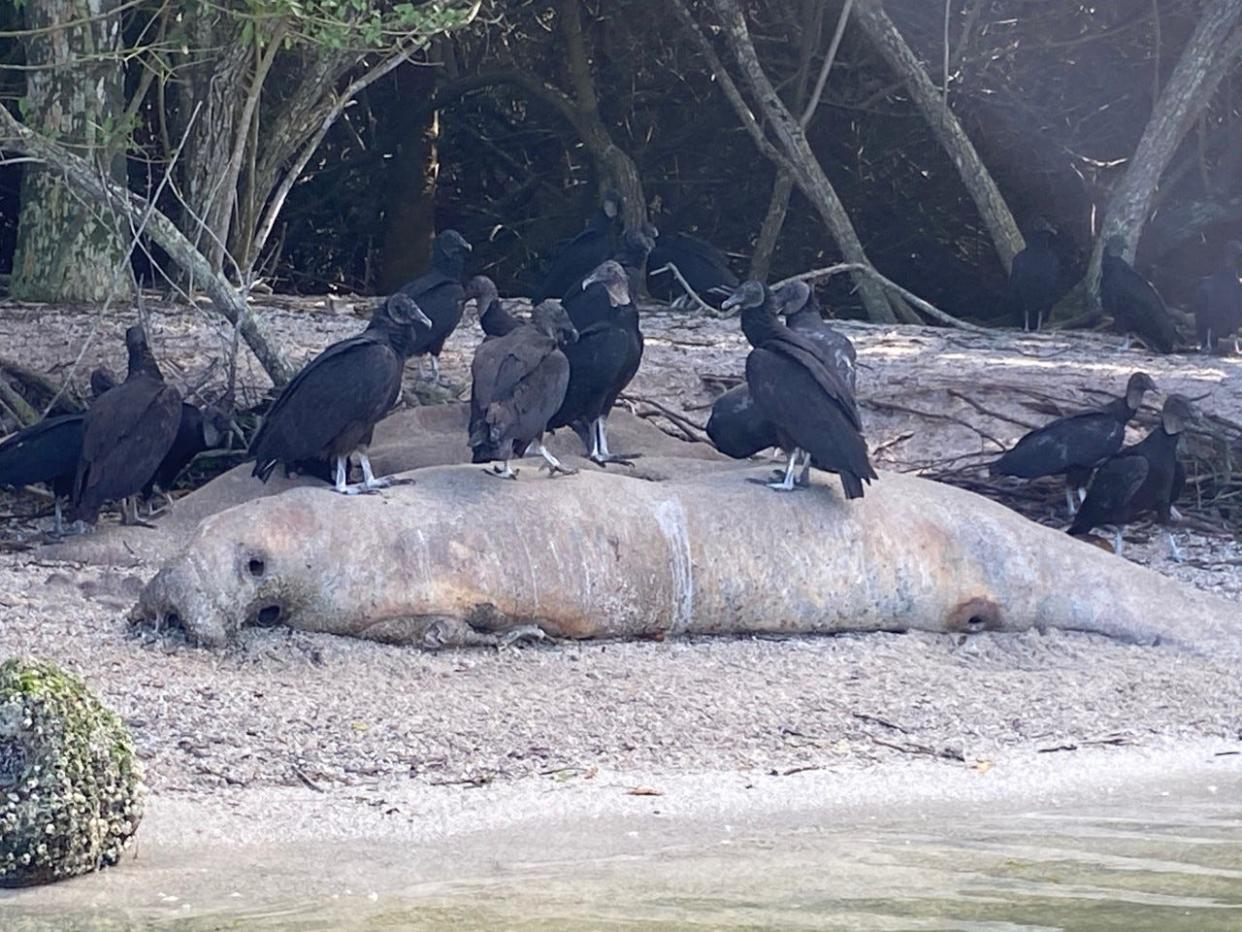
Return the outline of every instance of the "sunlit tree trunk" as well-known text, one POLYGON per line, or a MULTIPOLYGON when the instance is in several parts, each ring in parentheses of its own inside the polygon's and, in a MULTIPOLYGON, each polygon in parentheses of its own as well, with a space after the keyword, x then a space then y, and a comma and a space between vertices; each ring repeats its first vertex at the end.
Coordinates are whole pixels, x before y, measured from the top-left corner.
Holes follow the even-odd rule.
POLYGON ((1152 209, 1160 180, 1190 128, 1242 51, 1242 30, 1237 27, 1242 14, 1242 0, 1213 0, 1199 15, 1198 22, 1160 96, 1126 171, 1114 189, 1105 212, 1100 234, 1093 250, 1087 278, 1088 292, 1096 301, 1104 242, 1114 235, 1121 235, 1126 243, 1125 256, 1131 258, 1152 209))
MULTIPOLYGON (((31 0, 23 5, 26 20, 27 94, 20 107, 31 129, 72 149, 99 174, 123 185, 125 176, 123 68, 113 56, 121 44, 120 0, 31 0)), ((11 285, 11 295, 22 300, 103 302, 114 289, 117 295, 129 294, 129 275, 123 271, 128 228, 123 219, 108 212, 102 204, 84 202, 49 169, 30 164, 23 177, 18 234, 11 285)))
POLYGON ((1023 237, 1003 196, 943 94, 933 83, 925 68, 882 7, 881 0, 858 0, 855 18, 876 50, 895 73, 904 81, 913 101, 921 112, 939 142, 951 159, 975 205, 1006 271, 1010 268, 1013 258, 1024 246, 1023 237))

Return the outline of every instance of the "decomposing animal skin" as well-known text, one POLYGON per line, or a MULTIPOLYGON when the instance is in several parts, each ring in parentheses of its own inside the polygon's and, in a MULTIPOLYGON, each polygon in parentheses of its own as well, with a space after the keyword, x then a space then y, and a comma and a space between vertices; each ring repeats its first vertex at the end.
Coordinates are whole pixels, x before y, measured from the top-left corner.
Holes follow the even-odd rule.
POLYGON ((910 476, 883 474, 863 500, 845 502, 838 479, 818 472, 809 490, 780 496, 745 479, 767 477, 767 468, 724 465, 658 483, 600 471, 554 480, 500 483, 467 466, 432 467, 407 474, 416 481, 369 497, 348 498, 309 486, 241 504, 206 519, 145 589, 132 617, 140 623, 181 628, 203 645, 225 645, 243 626, 271 624, 429 647, 493 643, 506 632, 532 625, 558 638, 624 638, 692 634, 803 634, 916 629, 944 632, 1062 627, 1147 643, 1170 641, 1197 647, 1235 646, 1242 629, 1238 606, 1128 563, 966 491, 910 476))

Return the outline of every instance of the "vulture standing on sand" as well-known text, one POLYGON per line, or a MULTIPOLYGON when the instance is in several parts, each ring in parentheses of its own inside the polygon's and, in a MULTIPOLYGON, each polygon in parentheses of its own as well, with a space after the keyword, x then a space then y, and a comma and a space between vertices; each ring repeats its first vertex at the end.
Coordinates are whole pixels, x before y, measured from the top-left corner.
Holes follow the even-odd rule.
POLYGON ((472 366, 471 422, 469 436, 474 462, 501 461, 488 474, 515 480, 518 472, 510 468, 509 459, 522 456, 531 443, 535 443, 551 474, 571 474, 576 471, 563 466, 545 447, 542 439, 549 421, 563 403, 570 376, 570 364, 562 349, 576 342, 578 335, 559 301, 551 300, 541 302, 533 311, 531 323, 520 325, 507 334, 485 341, 477 349, 472 366))
POLYGON ((1180 563, 1181 556, 1168 525, 1173 507, 1184 486, 1185 472, 1177 458, 1179 440, 1188 423, 1197 417, 1188 399, 1174 394, 1167 397, 1162 410, 1161 421, 1142 441, 1126 448, 1100 466, 1092 480, 1083 503, 1068 531, 1071 535, 1083 535, 1100 525, 1115 526, 1114 553, 1122 554, 1124 527, 1141 515, 1150 512, 1165 530, 1171 557, 1180 563))
POLYGON ((374 425, 387 413, 399 396, 404 364, 433 324, 409 296, 398 291, 377 308, 365 332, 331 345, 303 368, 282 390, 252 441, 249 453, 255 460, 253 474, 265 482, 278 463, 325 461, 335 465, 335 491, 345 494, 369 492, 387 485, 388 480, 375 477, 365 451, 371 440, 374 425), (365 481, 356 487, 347 484, 348 458, 357 451, 365 481))
POLYGON ((411 298, 425 317, 431 321, 430 328, 421 332, 411 352, 420 358, 427 353, 431 356, 433 381, 439 378, 439 358, 445 343, 462 318, 466 296, 462 282, 466 259, 473 248, 459 232, 449 229, 438 234, 433 245, 431 268, 421 276, 401 287, 399 292, 411 298))
POLYGON ((1163 300, 1151 284, 1133 269, 1122 256, 1125 246, 1122 236, 1112 236, 1107 242, 1102 262, 1100 292, 1101 302, 1105 312, 1112 316, 1117 329, 1128 336, 1136 333, 1153 352, 1172 353, 1178 343, 1179 334, 1163 300))
POLYGON ((629 276, 618 261, 607 260, 582 282, 582 291, 589 298, 576 306, 568 299, 565 308, 579 336, 577 342, 564 350, 570 364, 570 377, 563 402, 548 424, 550 430, 569 425, 582 441, 591 459, 602 465, 610 462, 627 463, 626 459, 609 451, 606 433, 606 420, 617 397, 637 372, 643 352, 643 341, 637 309, 633 303, 629 276), (602 297, 603 307, 596 299, 602 297))
POLYGON ((1029 479, 1058 475, 1065 475, 1067 509, 1072 516, 1075 512, 1074 492, 1078 492, 1081 498, 1095 467, 1122 448, 1126 426, 1141 406, 1145 392, 1158 390, 1155 383, 1146 373, 1136 372, 1129 377, 1125 394, 1100 408, 1060 418, 1023 436, 1016 445, 991 465, 990 473, 1029 479))
POLYGON ((154 475, 174 442, 181 417, 181 397, 177 389, 167 384, 148 345, 141 324, 127 328, 128 373, 124 382, 102 394, 89 409, 84 418, 81 454, 75 475, 71 518, 94 523, 104 503, 110 500, 123 500, 122 517, 124 523, 136 523, 136 510, 129 498, 140 491, 154 475))
MULTIPOLYGON (((85 412, 47 418, 12 434, 0 442, 0 487, 18 488, 38 484, 46 484, 54 495, 54 534, 63 534, 62 500, 71 496, 81 451, 85 412)), ((115 386, 115 380, 106 369, 100 368, 92 372, 90 379, 93 395, 97 397, 115 386)))
POLYGON ((785 326, 779 319, 770 292, 760 281, 746 281, 723 304, 724 308, 740 306, 742 330, 753 348, 746 361, 746 382, 759 411, 775 428, 780 446, 790 454, 783 481, 768 484, 778 491, 792 491, 799 461, 805 456, 815 468, 839 474, 847 499, 863 497, 863 483, 878 478, 870 463, 854 396, 844 379, 823 362, 811 340, 785 326))
POLYGON ((532 303, 537 304, 549 298, 563 298, 572 293, 584 277, 612 256, 619 232, 622 199, 617 191, 610 189, 604 193, 600 207, 587 222, 582 232, 556 245, 542 282, 532 295, 532 303))
POLYGON ((1060 261, 1055 250, 1056 232, 1046 223, 1040 220, 1026 237, 1026 246, 1013 258, 1008 286, 1010 304, 1022 321, 1025 331, 1039 331, 1060 295, 1060 261))
POLYGON ((1236 352, 1238 348, 1236 333, 1242 325, 1242 285, 1239 281, 1239 266, 1242 262, 1242 243, 1230 240, 1225 247, 1225 260, 1220 270, 1200 281, 1194 295, 1193 308, 1196 321, 1196 331, 1201 351, 1208 353, 1213 352, 1219 339, 1233 337, 1236 352))
POLYGON ((674 267, 681 278, 704 301, 716 307, 734 291, 740 281, 728 266, 727 257, 709 242, 685 233, 676 232, 658 236, 649 258, 648 284, 653 296, 676 303, 690 297, 683 292, 684 285, 673 274, 670 266, 674 267))
MULTIPOLYGON (((785 315, 790 329, 811 341, 822 362, 844 380, 852 392, 856 389, 856 351, 851 341, 833 328, 823 319, 812 289, 805 282, 792 282, 770 292, 777 313, 785 315)), ((714 404, 706 429, 709 437, 720 452, 737 459, 748 458, 765 449, 779 445, 775 427, 765 420, 755 405, 745 382, 720 395, 714 404)), ((801 479, 804 484, 809 481, 809 463, 801 479)))

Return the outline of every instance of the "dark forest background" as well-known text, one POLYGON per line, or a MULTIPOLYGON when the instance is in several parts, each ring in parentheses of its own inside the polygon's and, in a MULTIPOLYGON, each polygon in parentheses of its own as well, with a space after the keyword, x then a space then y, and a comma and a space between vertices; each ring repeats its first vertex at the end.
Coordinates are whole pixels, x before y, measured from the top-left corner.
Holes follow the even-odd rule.
MULTIPOLYGON (((739 54, 728 14, 738 6, 763 73, 795 116, 806 106, 841 18, 842 0, 756 0, 747 3, 548 0, 378 4, 339 0, 213 4, 184 0, 104 1, 105 22, 83 27, 86 0, 0 1, 0 90, 11 117, 83 156, 100 172, 155 202, 230 283, 240 288, 260 278, 278 291, 386 293, 421 269, 435 228, 454 226, 476 245, 471 270, 489 273, 505 293, 523 293, 554 243, 579 230, 604 186, 617 182, 612 146, 636 167, 642 211, 663 231, 691 231, 725 250, 738 274, 747 276, 780 174, 722 90, 722 71, 736 83, 764 135, 795 161, 739 54), (397 52, 410 57, 354 93, 301 167, 296 164, 334 99, 397 52), (254 249, 256 221, 288 172, 296 172, 267 241, 254 249), (47 126, 51 107, 86 110, 79 120, 47 126), (75 102, 73 88, 106 86, 107 100, 75 102), (237 150, 238 171, 219 173, 237 150)), ((1173 304, 1186 304, 1195 281, 1218 265, 1222 242, 1237 235, 1242 209, 1237 33, 1242 4, 1231 0, 889 0, 881 7, 974 148, 1020 229, 1043 217, 1058 229, 1067 292, 1083 278, 1111 206, 1137 254, 1135 262, 1173 304), (1155 131, 1179 66, 1218 71, 1199 86, 1137 222, 1111 203, 1145 135, 1155 131), (1211 36, 1196 33, 1211 15, 1220 18, 1211 36)), ((851 13, 804 137, 844 208, 870 263, 885 275, 954 315, 1011 324, 1005 304, 1006 257, 914 91, 914 76, 896 69, 857 17, 880 3, 862 0, 851 13)), ((25 176, 45 171, 22 142, 11 143, 0 176, 0 269, 34 296, 100 300, 105 274, 73 288, 54 278, 68 266, 100 264, 135 228, 100 233, 92 250, 33 263, 51 271, 40 289, 18 268, 22 222, 55 228, 92 209, 101 225, 118 210, 80 190, 59 217, 33 219, 24 198, 53 199, 25 176)), ((797 182, 771 255, 756 270, 773 279, 842 260, 842 246, 797 182)), ((185 277, 163 242, 154 241, 134 259, 138 277, 158 286, 185 277)), ((839 314, 862 317, 866 312, 849 277, 839 276, 824 293, 839 314)), ((25 253, 66 247, 63 234, 32 238, 25 253)))

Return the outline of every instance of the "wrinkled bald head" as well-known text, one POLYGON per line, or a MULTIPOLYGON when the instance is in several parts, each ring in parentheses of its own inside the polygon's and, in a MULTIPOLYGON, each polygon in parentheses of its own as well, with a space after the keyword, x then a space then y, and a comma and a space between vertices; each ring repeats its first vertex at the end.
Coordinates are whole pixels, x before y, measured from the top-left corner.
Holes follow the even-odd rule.
POLYGON ((623 267, 614 260, 607 260, 596 268, 582 283, 583 290, 594 284, 600 284, 604 286, 608 295, 611 306, 620 307, 631 303, 631 297, 628 277, 623 267))

